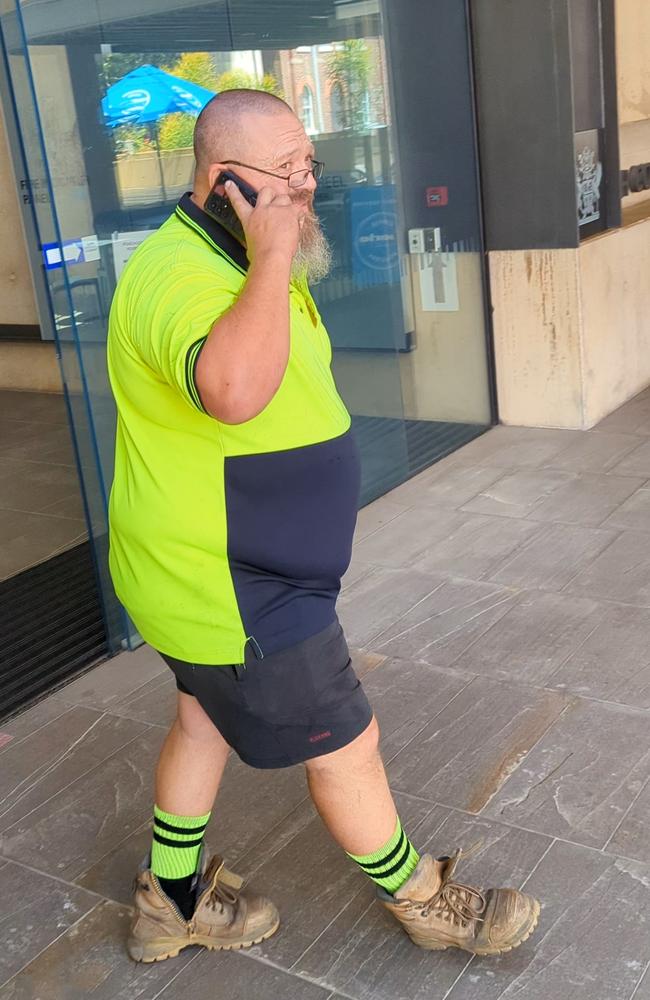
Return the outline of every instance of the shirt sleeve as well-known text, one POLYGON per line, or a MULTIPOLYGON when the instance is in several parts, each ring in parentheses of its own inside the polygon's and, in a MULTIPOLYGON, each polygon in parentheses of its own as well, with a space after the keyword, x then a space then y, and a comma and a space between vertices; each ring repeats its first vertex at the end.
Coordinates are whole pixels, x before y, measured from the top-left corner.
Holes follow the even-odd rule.
POLYGON ((215 270, 175 265, 170 271, 158 296, 157 304, 150 314, 151 320, 146 330, 140 331, 139 349, 145 361, 156 374, 180 393, 189 404, 203 412, 207 412, 202 403, 195 379, 196 366, 202 349, 213 325, 233 304, 239 292, 215 270))

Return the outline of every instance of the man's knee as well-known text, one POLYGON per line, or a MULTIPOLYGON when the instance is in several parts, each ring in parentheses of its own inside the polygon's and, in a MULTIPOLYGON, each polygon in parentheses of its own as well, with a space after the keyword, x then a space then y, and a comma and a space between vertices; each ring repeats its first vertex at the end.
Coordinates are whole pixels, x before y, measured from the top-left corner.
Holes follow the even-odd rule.
POLYGON ((361 766, 376 759, 379 749, 380 730, 376 719, 373 715, 372 720, 364 731, 350 743, 338 750, 306 761, 305 765, 308 771, 317 771, 339 766, 361 766))
POLYGON ((189 695, 179 692, 177 700, 177 713, 175 724, 184 738, 192 741, 218 745, 224 742, 223 738, 214 724, 195 698, 189 695))

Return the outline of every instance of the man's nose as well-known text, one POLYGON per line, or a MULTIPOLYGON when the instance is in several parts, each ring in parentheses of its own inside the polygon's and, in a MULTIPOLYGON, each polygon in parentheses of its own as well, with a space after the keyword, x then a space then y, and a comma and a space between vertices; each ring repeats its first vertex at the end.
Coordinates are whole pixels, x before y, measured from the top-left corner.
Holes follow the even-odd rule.
POLYGON ((317 182, 312 171, 308 175, 304 185, 302 185, 302 190, 309 192, 309 194, 313 194, 317 188, 317 182))

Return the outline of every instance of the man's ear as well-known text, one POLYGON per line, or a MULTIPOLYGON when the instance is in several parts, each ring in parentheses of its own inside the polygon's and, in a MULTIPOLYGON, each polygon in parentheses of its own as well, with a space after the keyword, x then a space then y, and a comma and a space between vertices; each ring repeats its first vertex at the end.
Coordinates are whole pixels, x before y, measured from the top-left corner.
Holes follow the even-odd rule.
POLYGON ((212 191, 219 176, 225 168, 223 164, 215 163, 210 165, 208 175, 209 189, 212 191))

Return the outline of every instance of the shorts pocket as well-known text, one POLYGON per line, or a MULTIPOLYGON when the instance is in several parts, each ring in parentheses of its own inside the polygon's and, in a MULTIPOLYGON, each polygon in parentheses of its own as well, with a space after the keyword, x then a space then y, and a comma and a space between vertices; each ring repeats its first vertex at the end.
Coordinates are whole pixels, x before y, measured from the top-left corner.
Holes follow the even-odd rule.
POLYGON ((325 630, 293 647, 260 660, 248 658, 241 687, 244 698, 251 712, 274 724, 303 722, 319 710, 322 704, 328 705, 343 700, 356 687, 356 678, 350 666, 349 652, 340 624, 335 622, 325 630))
POLYGON ((285 721, 294 721, 312 710, 316 697, 311 673, 308 663, 300 661, 300 657, 292 656, 291 658, 275 659, 271 657, 248 664, 242 678, 240 688, 245 704, 251 713, 275 724, 285 721))

